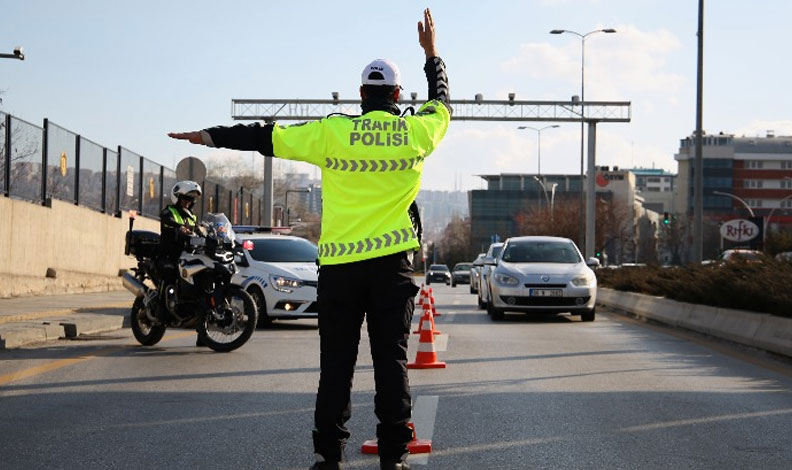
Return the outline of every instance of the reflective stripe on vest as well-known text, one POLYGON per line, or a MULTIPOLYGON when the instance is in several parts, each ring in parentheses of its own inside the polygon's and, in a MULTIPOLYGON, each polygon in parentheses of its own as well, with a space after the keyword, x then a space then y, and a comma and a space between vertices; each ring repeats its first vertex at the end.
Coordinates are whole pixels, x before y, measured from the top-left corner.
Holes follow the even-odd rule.
MULTIPOLYGON (((174 218, 174 221, 180 225, 185 225, 185 221, 182 217, 179 211, 173 206, 168 206, 169 211, 170 211, 174 218)), ((195 226, 196 220, 196 216, 191 213, 186 222, 186 225, 195 226)))
POLYGON ((326 157, 325 168, 334 170, 356 172, 368 172, 401 171, 411 169, 419 162, 423 160, 422 158, 396 159, 398 160, 374 159, 352 160, 326 157))
POLYGON ((416 239, 413 229, 405 228, 400 230, 394 230, 376 237, 372 237, 352 242, 330 243, 320 243, 318 247, 318 253, 321 258, 366 253, 383 248, 394 246, 416 239))

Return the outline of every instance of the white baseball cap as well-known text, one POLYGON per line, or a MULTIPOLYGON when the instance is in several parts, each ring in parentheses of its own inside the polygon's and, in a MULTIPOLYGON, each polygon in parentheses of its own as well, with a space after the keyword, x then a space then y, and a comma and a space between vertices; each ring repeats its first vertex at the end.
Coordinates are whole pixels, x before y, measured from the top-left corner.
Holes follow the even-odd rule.
POLYGON ((401 84, 399 68, 393 62, 388 59, 376 59, 367 65, 362 72, 362 85, 379 85, 400 86, 401 84))

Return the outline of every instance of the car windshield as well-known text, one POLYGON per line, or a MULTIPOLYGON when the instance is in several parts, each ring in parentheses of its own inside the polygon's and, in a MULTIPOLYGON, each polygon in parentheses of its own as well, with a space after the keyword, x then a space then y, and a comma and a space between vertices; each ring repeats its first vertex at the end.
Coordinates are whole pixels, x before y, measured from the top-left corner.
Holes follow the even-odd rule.
POLYGON ((514 263, 577 263, 581 261, 580 257, 572 242, 556 241, 514 241, 509 243, 504 252, 502 259, 507 262, 514 263))
POLYGON ((497 246, 491 247, 489 256, 493 258, 497 258, 501 251, 503 247, 504 246, 501 245, 497 246))
POLYGON ((445 265, 431 265, 430 268, 430 270, 437 271, 449 271, 449 268, 445 265))
POLYGON ((253 244, 253 248, 249 250, 251 256, 255 261, 270 262, 315 262, 318 256, 317 247, 309 241, 299 238, 282 238, 275 237, 271 238, 249 239, 253 244))
POLYGON ((455 265, 454 270, 455 271, 469 271, 471 268, 471 264, 467 263, 462 263, 455 265))

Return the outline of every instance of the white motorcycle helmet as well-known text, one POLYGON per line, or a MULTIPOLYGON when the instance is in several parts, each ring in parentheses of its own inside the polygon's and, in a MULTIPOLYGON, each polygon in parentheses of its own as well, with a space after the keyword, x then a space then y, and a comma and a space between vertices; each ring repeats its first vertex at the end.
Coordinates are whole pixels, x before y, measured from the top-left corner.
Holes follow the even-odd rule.
POLYGON ((194 200, 202 195, 202 191, 200 185, 194 181, 187 180, 181 181, 175 184, 171 192, 171 199, 173 204, 177 203, 180 197, 192 198, 194 200))

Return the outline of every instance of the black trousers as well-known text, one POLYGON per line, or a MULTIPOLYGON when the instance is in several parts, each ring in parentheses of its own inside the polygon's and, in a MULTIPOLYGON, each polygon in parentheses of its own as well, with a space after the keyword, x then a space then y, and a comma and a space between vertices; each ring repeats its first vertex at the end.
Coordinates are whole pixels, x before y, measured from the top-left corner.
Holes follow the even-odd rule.
POLYGON ((350 397, 362 323, 366 317, 375 377, 375 413, 379 421, 377 428, 378 447, 381 459, 398 460, 408 453, 406 446, 412 435, 408 423, 411 417, 411 401, 407 371, 407 345, 414 308, 414 298, 419 289, 412 280, 413 269, 406 252, 345 264, 320 267, 318 292, 321 372, 316 404, 313 438, 315 451, 329 461, 342 461, 344 445, 350 434, 345 425, 351 415, 350 397))

